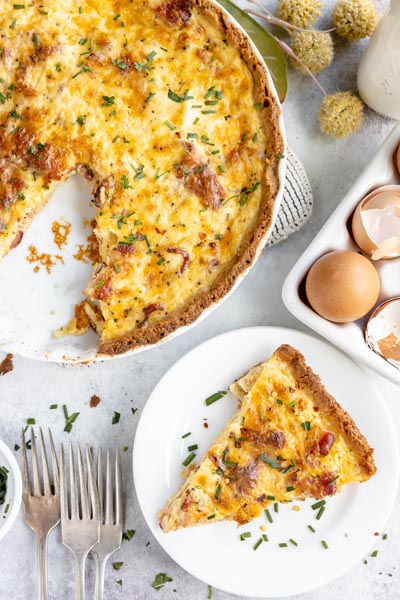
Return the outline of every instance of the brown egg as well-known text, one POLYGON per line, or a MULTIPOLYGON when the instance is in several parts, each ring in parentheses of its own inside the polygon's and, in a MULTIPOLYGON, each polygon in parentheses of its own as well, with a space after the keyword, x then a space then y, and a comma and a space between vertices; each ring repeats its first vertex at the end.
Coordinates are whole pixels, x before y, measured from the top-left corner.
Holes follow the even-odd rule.
POLYGON ((377 302, 380 288, 380 281, 376 269, 368 259, 354 251, 333 251, 319 258, 313 265, 307 275, 306 282, 306 295, 313 309, 321 316, 333 322, 342 323, 352 322, 362 317, 370 311, 377 302))
POLYGON ((400 146, 399 144, 396 155, 396 160, 398 173, 400 176, 400 146))

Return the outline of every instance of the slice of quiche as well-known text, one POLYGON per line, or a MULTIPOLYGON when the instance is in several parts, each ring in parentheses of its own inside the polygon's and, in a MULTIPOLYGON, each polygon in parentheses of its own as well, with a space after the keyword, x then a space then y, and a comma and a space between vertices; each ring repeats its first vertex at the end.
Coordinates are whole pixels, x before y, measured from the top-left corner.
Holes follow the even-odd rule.
POLYGON ((284 502, 309 498, 321 498, 334 495, 347 483, 367 481, 376 471, 372 449, 349 415, 325 389, 319 377, 307 366, 301 353, 289 345, 281 345, 267 362, 257 366, 232 385, 231 390, 239 399, 240 407, 198 465, 194 468, 181 488, 159 515, 160 526, 164 532, 220 520, 234 520, 241 525, 256 517, 272 502, 284 502))

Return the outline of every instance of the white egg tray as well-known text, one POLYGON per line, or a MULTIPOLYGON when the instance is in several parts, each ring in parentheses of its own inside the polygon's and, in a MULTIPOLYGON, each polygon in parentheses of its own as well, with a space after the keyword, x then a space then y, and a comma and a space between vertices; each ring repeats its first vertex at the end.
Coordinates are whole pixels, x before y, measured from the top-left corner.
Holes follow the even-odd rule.
MULTIPOLYGON (((391 184, 400 184, 400 179, 396 171, 393 158, 400 141, 400 124, 397 124, 373 159, 361 175, 310 245, 293 267, 285 281, 282 292, 283 301, 290 312, 301 321, 347 353, 357 361, 364 364, 396 384, 400 385, 400 370, 368 347, 365 341, 364 328, 372 311, 362 319, 352 323, 339 324, 328 321, 321 317, 310 307, 305 294, 305 278, 312 264, 322 255, 334 250, 350 250, 361 251, 350 235, 351 217, 358 203, 371 191, 380 186, 391 184)), ((381 282, 381 288, 379 298, 375 308, 383 301, 400 295, 400 257, 395 259, 375 261, 373 265, 377 268, 381 282)))

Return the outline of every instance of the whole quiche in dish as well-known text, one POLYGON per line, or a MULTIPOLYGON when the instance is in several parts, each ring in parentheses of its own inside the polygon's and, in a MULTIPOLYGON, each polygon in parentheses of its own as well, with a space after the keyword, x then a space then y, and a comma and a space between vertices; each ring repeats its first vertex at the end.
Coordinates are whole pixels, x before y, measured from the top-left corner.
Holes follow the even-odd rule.
POLYGON ((181 327, 196 320, 205 309, 218 302, 255 261, 272 226, 277 207, 285 148, 280 107, 265 64, 248 38, 219 5, 208 0, 141 0, 63 1, 45 0, 26 4, 5 3, 0 16, 0 258, 17 245, 37 212, 46 205, 54 189, 76 171, 93 182, 93 202, 96 207, 94 230, 100 252, 85 293, 88 298, 75 309, 75 317, 58 334, 82 333, 91 325, 100 335, 99 353, 116 354, 159 341, 181 327))

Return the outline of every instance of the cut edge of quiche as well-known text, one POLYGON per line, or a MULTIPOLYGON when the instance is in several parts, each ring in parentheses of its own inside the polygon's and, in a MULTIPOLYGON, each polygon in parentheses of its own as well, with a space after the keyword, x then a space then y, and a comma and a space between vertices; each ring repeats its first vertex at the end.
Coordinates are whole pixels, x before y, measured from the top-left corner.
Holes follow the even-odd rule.
POLYGON ((231 385, 230 389, 238 398, 240 406, 221 434, 217 437, 198 465, 193 468, 184 483, 159 514, 159 525, 164 532, 224 520, 234 520, 241 525, 255 518, 271 503, 303 500, 307 498, 322 498, 334 495, 347 483, 367 481, 376 471, 372 449, 350 416, 327 391, 319 378, 306 363, 302 353, 288 345, 281 345, 269 360, 256 366, 231 385))

